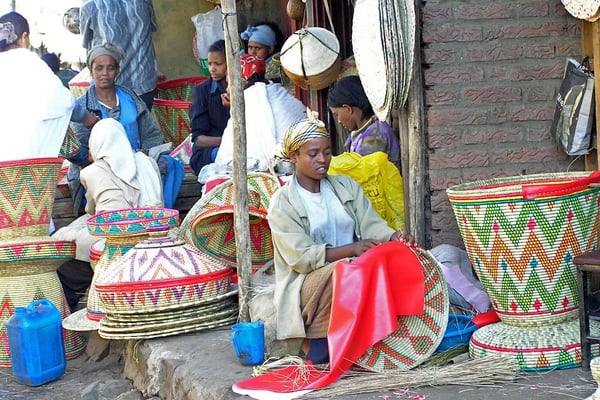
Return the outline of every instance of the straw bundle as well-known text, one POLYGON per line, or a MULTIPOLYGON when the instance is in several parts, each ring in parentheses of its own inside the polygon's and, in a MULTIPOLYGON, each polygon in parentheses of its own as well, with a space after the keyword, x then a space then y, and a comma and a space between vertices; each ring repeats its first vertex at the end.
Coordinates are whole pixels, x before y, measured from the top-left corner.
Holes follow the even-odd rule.
POLYGON ((352 394, 367 393, 387 389, 398 390, 404 387, 440 386, 446 385, 481 386, 512 382, 518 378, 519 370, 513 359, 500 356, 489 356, 479 359, 466 361, 442 367, 425 367, 403 372, 381 373, 362 372, 354 370, 347 373, 344 378, 322 389, 316 390, 305 395, 300 398, 321 398, 352 394))

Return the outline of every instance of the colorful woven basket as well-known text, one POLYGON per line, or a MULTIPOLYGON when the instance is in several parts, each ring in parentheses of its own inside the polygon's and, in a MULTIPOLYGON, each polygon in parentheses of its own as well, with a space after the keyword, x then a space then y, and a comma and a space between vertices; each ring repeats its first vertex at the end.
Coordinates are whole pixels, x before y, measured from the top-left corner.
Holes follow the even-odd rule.
MULTIPOLYGON (((523 326, 519 327, 507 325, 501 322, 485 326, 476 330, 470 340, 469 349, 471 358, 481 358, 491 354, 497 354, 515 358, 521 370, 528 371, 538 371, 579 367, 582 362, 580 341, 579 322, 576 318, 569 321, 543 326, 527 327, 523 326)), ((596 334, 600 334, 600 323, 593 320, 589 329, 596 334)), ((592 346, 592 356, 598 355, 598 346, 592 346)))
MULTIPOLYGON (((73 242, 53 240, 47 236, 8 240, 0 242, 0 367, 10 367, 11 365, 6 328, 6 323, 13 314, 16 307, 23 307, 36 300, 47 299, 53 303, 61 313, 62 320, 70 313, 56 270, 64 262, 75 257, 75 246, 73 242)), ((67 359, 72 359, 80 355, 85 350, 85 341, 76 333, 63 330, 63 337, 67 359)))
POLYGON ((0 240, 30 236, 48 236, 50 220, 54 203, 56 184, 62 163, 62 159, 57 158, 39 158, 0 162, 0 240))
POLYGON ((191 167, 189 166, 189 162, 192 155, 192 149, 191 134, 185 138, 183 142, 182 142, 169 153, 170 156, 180 161, 184 166, 186 172, 191 172, 191 167))
MULTIPOLYGON (((179 233, 180 237, 200 250, 236 268, 236 249, 233 216, 234 209, 233 200, 233 180, 230 179, 216 186, 204 195, 200 199, 190 210, 181 225, 179 233)), ((251 259, 254 270, 258 269, 273 258, 273 250, 270 230, 266 217, 271 197, 281 186, 277 177, 267 173, 248 173, 247 179, 248 185, 249 220, 251 252, 251 259)))
POLYGON ((163 231, 163 236, 153 236, 137 244, 125 254, 102 271, 95 283, 95 288, 107 313, 118 313, 122 311, 137 310, 141 312, 145 310, 167 307, 186 307, 204 298, 213 297, 226 293, 229 289, 233 272, 232 268, 186 244, 182 240, 169 238, 163 231))
POLYGON ((67 158, 73 157, 79 153, 80 147, 80 143, 70 126, 69 125, 60 150, 59 156, 67 158))
POLYGON ((427 251, 417 247, 414 250, 422 265, 425 282, 425 295, 423 313, 419 315, 402 316, 398 317, 398 328, 385 338, 371 347, 355 363, 366 369, 376 372, 403 371, 416 367, 430 357, 437 348, 442 340, 448 323, 449 307, 448 289, 443 274, 436 261, 427 251))
POLYGON ((599 173, 574 172, 568 173, 542 174, 501 178, 458 185, 447 189, 448 197, 453 208, 466 249, 472 264, 498 315, 505 324, 517 326, 535 326, 558 323, 576 318, 578 310, 578 297, 575 266, 571 263, 575 256, 597 249, 600 229, 599 204, 600 187, 589 187, 590 183, 600 180, 599 173))
POLYGON ((189 110, 192 100, 193 88, 208 79, 209 77, 199 76, 197 77, 188 77, 165 81, 157 85, 152 111, 158 122, 164 134, 166 142, 172 142, 175 148, 189 136, 191 132, 189 116, 189 110))

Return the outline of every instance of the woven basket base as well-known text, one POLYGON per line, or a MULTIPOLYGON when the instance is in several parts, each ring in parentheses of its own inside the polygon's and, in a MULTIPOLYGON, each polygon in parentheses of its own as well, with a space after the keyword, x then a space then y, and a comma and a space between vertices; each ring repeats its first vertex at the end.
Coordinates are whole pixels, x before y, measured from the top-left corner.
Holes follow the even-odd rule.
MULTIPOLYGON (((23 277, 2 277, 0 280, 0 367, 11 367, 10 357, 6 327, 6 323, 13 313, 15 307, 23 307, 34 301, 45 298, 52 302, 61 313, 61 319, 67 317, 70 313, 61 285, 56 272, 52 271, 36 275, 29 275, 27 278, 27 284, 24 284, 23 277)), ((68 331, 63 328, 63 338, 65 349, 65 355, 68 360, 76 358, 84 352, 86 343, 84 339, 76 332, 68 331)))
MULTIPOLYGON (((471 358, 481 358, 491 354, 502 355, 515 358, 521 370, 526 371, 539 371, 579 367, 582 361, 581 354, 579 323, 577 318, 560 324, 532 327, 518 327, 507 325, 501 322, 485 326, 475 331, 469 344, 469 351, 471 358)), ((600 334, 600 321, 590 321, 590 327, 593 336, 600 334)), ((599 355, 599 345, 592 346, 592 356, 599 355)))

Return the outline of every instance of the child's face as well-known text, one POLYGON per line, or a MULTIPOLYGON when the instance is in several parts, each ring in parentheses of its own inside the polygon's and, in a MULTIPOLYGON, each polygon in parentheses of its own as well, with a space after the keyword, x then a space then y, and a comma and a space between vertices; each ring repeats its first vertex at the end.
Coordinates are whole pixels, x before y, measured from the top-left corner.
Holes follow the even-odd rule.
POLYGON ((221 52, 209 52, 207 58, 208 64, 208 68, 212 79, 216 81, 220 81, 226 78, 227 74, 227 67, 225 54, 221 52))

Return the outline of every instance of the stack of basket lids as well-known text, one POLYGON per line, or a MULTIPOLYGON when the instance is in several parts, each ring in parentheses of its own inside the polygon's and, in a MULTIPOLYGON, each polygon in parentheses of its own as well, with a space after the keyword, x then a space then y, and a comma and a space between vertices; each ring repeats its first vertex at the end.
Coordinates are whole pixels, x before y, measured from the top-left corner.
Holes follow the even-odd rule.
POLYGON ((153 228, 150 238, 139 243, 116 261, 110 264, 95 283, 95 289, 104 306, 107 315, 100 321, 99 336, 110 339, 142 339, 173 335, 181 333, 197 331, 233 323, 237 318, 237 304, 234 297, 236 290, 232 290, 231 283, 233 268, 213 258, 186 244, 182 240, 168 237, 166 228, 153 228))
POLYGON ((392 109, 402 108, 407 100, 413 68, 416 22, 416 14, 413 2, 400 1, 396 2, 390 2, 383 0, 356 0, 352 29, 352 43, 357 69, 367 96, 377 117, 381 120, 388 120, 392 109))

